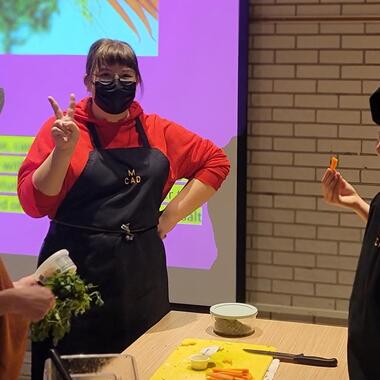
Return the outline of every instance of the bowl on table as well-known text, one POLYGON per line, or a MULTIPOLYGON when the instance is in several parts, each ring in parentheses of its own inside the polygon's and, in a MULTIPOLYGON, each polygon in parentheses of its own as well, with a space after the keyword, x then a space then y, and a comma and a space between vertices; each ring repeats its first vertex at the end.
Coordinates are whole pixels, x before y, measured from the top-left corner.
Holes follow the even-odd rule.
POLYGON ((210 307, 210 313, 214 321, 213 331, 220 336, 233 337, 239 337, 251 335, 254 331, 254 323, 259 310, 256 307, 252 305, 244 303, 220 303, 210 307))

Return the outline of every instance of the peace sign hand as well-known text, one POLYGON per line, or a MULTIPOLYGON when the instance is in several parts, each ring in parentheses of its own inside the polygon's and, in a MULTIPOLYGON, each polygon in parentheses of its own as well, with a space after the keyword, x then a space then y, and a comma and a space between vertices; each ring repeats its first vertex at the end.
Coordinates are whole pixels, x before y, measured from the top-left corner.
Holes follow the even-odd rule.
POLYGON ((70 93, 70 100, 66 115, 64 115, 60 107, 55 99, 51 96, 47 97, 52 107, 56 117, 56 120, 52 126, 51 131, 52 137, 54 141, 56 148, 60 150, 69 150, 73 151, 78 141, 79 137, 79 129, 74 121, 75 101, 75 95, 70 93))

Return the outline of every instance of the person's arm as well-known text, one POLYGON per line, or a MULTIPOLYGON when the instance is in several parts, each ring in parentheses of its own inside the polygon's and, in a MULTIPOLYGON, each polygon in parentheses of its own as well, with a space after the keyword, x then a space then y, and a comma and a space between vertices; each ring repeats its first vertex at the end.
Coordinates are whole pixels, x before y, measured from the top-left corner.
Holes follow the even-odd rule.
POLYGON ((216 191, 212 186, 203 183, 196 179, 190 181, 175 198, 168 204, 160 218, 158 227, 158 231, 161 238, 165 237, 167 233, 173 229, 177 223, 190 214, 204 203, 207 202, 216 191))
MULTIPOLYGON (((77 179, 78 174, 85 165, 88 157, 88 150, 77 147, 76 140, 71 133, 60 130, 55 124, 63 122, 55 116, 48 119, 44 124, 35 138, 26 158, 20 167, 18 174, 17 190, 20 203, 25 213, 30 216, 36 218, 47 216, 53 218, 60 204, 77 179), (68 143, 71 141, 76 144, 74 152, 72 154, 73 146, 68 143)), ((58 117, 60 111, 56 110, 58 117)), ((50 100, 54 105, 54 100, 50 100)), ((71 110, 68 114, 72 114, 71 110)))
POLYGON ((32 321, 37 321, 43 318, 46 313, 54 306, 55 299, 53 294, 50 289, 37 285, 35 286, 24 286, 16 288, 11 288, 0 291, 0 316, 6 314, 12 313, 13 314, 19 314, 32 321))
POLYGON ((368 221, 369 211, 370 207, 368 203, 364 201, 360 196, 358 200, 355 204, 353 208, 353 210, 360 218, 366 222, 368 221))
POLYGON ((70 95, 70 103, 65 116, 57 103, 52 97, 48 97, 56 117, 56 120, 53 125, 51 131, 52 136, 55 146, 53 150, 45 160, 35 171, 32 178, 33 184, 39 191, 48 196, 55 196, 60 193, 74 150, 79 138, 79 127, 74 123, 75 98, 73 94, 70 95))
POLYGON ((155 122, 156 126, 159 125, 164 129, 164 139, 166 144, 167 154, 170 164, 170 176, 174 180, 185 178, 190 180, 178 195, 169 202, 160 218, 158 228, 159 234, 162 238, 175 227, 176 224, 210 199, 212 195, 216 192, 229 173, 230 166, 229 161, 222 149, 221 149, 209 140, 202 138, 196 134, 172 122, 158 118, 155 122))
POLYGON ((62 150, 56 147, 41 165, 34 173, 32 179, 33 184, 39 191, 48 196, 55 196, 59 194, 62 188, 63 183, 71 160, 72 152, 66 150, 62 150))
POLYGON ((27 286, 34 286, 39 285, 39 284, 34 275, 30 275, 21 278, 18 280, 13 282, 13 286, 16 288, 19 288, 27 286))
POLYGON ((336 206, 348 208, 352 209, 360 218, 366 222, 368 221, 369 209, 369 204, 364 199, 360 197, 355 188, 344 179, 339 172, 336 171, 329 168, 325 172, 322 178, 322 190, 324 198, 327 203, 336 205, 336 206))

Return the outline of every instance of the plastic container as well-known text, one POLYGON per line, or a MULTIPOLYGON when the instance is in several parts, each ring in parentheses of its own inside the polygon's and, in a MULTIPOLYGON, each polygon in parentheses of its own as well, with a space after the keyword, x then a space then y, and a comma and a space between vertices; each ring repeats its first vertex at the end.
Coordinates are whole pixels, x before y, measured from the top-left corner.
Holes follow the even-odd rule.
POLYGON ((243 303, 222 303, 211 306, 210 313, 214 320, 214 332, 219 335, 229 337, 239 337, 251 335, 254 331, 254 324, 258 311, 258 310, 255 306, 243 303))
POLYGON ((209 361, 209 356, 201 353, 200 354, 196 354, 192 355, 189 357, 191 365, 191 368, 194 370, 204 370, 207 368, 209 361))
POLYGON ((75 272, 77 268, 76 266, 69 256, 69 252, 65 249, 61 249, 53 254, 42 263, 37 269, 34 274, 35 278, 39 281, 44 284, 48 278, 52 276, 56 271, 65 272, 71 270, 75 272))
MULTIPOLYGON (((62 363, 63 364, 73 380, 139 380, 136 363, 133 355, 123 354, 92 354, 70 355, 64 355, 60 356, 62 363)), ((45 361, 44 374, 43 380, 60 380, 63 378, 60 375, 51 359, 50 358, 45 361)))

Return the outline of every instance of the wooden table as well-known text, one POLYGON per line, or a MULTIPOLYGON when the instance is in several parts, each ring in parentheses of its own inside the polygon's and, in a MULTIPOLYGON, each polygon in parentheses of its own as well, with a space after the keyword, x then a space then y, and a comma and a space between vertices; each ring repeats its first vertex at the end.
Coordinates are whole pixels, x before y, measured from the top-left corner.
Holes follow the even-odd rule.
POLYGON ((136 357, 140 380, 148 380, 183 339, 188 338, 213 339, 235 341, 244 341, 255 344, 275 346, 278 351, 328 357, 337 357, 339 366, 335 368, 329 368, 300 365, 282 362, 275 376, 275 380, 343 380, 348 378, 346 355, 347 328, 341 327, 258 319, 255 323, 255 333, 248 337, 227 339, 216 335, 212 328, 213 322, 210 315, 185 312, 172 311, 124 351, 136 357))

